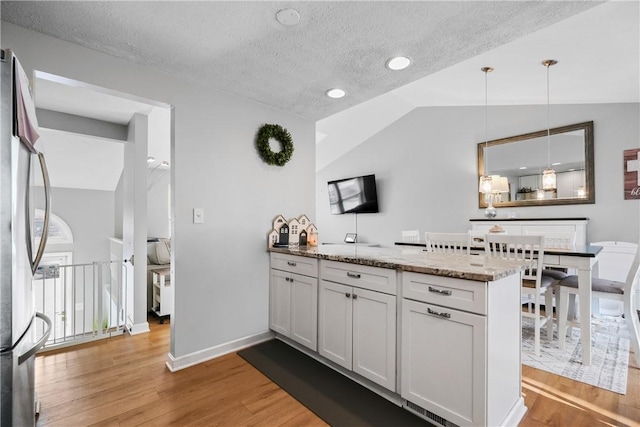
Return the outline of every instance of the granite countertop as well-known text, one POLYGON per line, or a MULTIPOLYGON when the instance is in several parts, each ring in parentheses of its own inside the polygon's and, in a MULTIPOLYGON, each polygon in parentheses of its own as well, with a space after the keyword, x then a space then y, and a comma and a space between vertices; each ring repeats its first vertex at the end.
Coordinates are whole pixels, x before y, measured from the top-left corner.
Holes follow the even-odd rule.
POLYGON ((429 253, 420 248, 389 248, 360 246, 356 244, 350 245, 325 245, 314 247, 302 247, 297 248, 277 247, 269 248, 270 252, 281 253, 336 261, 362 265, 450 277, 476 281, 494 281, 517 273, 530 264, 525 262, 488 258, 483 255, 460 255, 433 253, 429 253))

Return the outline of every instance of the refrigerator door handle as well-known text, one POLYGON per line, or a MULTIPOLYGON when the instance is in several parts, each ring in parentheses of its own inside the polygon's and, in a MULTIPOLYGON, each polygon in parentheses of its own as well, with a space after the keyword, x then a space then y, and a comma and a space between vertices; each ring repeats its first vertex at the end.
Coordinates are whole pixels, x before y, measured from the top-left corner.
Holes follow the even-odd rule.
POLYGON ((21 364, 37 353, 45 344, 49 337, 52 327, 52 323, 48 316, 40 312, 36 312, 35 315, 38 318, 42 319, 47 325, 47 330, 39 340, 26 352, 18 357, 18 364, 21 364))
MULTIPOLYGON (((27 246, 30 257, 31 269, 33 274, 35 274, 38 267, 43 256, 48 237, 50 213, 50 203, 51 199, 50 190, 50 182, 44 154, 40 152, 37 153, 41 169, 44 186, 45 198, 45 209, 42 234, 37 252, 35 258, 32 256, 31 241, 32 236, 31 231, 30 221, 26 220, 27 228, 27 246)), ((26 211, 27 215, 30 215, 30 198, 27 193, 26 202, 26 211)), ((27 189, 28 192, 29 185, 27 189)))

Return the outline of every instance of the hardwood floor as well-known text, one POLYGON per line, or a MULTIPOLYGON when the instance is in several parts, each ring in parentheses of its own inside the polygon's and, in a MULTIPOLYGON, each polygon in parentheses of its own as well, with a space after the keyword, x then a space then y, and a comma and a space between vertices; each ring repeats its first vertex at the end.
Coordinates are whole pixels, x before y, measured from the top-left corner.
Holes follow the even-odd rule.
MULTIPOLYGON (((171 374, 164 365, 169 346, 170 324, 160 325, 155 318, 150 318, 151 333, 133 336, 126 335, 40 355, 36 359, 36 387, 42 407, 37 426, 161 426, 168 425, 191 426, 243 426, 254 425, 285 426, 294 425, 315 426, 326 425, 323 421, 234 353, 171 374)), ((523 391, 528 412, 520 427, 541 426, 581 427, 605 425, 640 426, 640 369, 634 365, 629 370, 627 395, 621 395, 531 368, 523 365, 523 391)))

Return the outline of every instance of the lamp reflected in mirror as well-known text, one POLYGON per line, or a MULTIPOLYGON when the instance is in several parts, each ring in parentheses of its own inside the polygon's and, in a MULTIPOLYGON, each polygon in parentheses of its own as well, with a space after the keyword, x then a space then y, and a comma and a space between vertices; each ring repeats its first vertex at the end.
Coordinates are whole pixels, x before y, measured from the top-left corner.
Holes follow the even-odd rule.
POLYGON ((493 205, 496 200, 500 200, 503 194, 509 194, 509 185, 507 177, 502 177, 498 175, 493 175, 489 176, 490 187, 484 187, 480 183, 480 193, 483 193, 488 204, 487 208, 485 210, 484 214, 486 218, 495 218, 497 215, 497 211, 493 205))

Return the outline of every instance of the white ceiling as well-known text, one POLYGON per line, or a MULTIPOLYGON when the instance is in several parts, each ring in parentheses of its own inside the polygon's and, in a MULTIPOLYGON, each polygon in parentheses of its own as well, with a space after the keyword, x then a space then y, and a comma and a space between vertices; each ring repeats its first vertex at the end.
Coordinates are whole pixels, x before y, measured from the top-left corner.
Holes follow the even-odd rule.
POLYGON ((560 62, 550 70, 552 103, 640 102, 638 48, 640 13, 637 1, 613 1, 605 3, 589 1, 394 1, 218 2, 214 1, 118 2, 90 1, 78 2, 1 2, 3 20, 138 63, 317 121, 318 139, 318 170, 415 107, 437 105, 484 105, 484 75, 479 69, 489 64, 497 70, 489 75, 489 104, 529 104, 546 102, 544 59, 553 58, 560 62), (301 13, 300 25, 286 28, 275 20, 276 11, 291 6, 301 13), (394 73, 384 68, 385 59, 397 54, 409 55, 414 62, 409 69, 394 73), (347 97, 334 101, 324 96, 324 90, 337 85, 347 90, 347 97))
POLYGON ((137 113, 147 115, 157 106, 168 108, 167 104, 141 99, 132 95, 99 87, 86 83, 39 71, 36 71, 34 82, 34 95, 37 107, 50 110, 124 125, 128 124, 133 115, 137 113))
POLYGON ((303 117, 319 120, 512 41, 600 4, 592 1, 537 1, 240 1, 124 1, 2 1, 2 19, 18 25, 154 68, 158 70, 269 105, 303 117), (413 58, 413 66, 400 72, 388 71, 384 65, 387 59, 400 53, 413 58), (277 22, 275 16, 278 10, 293 6, 300 14, 300 23, 289 28, 277 22), (342 87, 348 95, 340 100, 329 99, 323 94, 331 87, 342 87))
POLYGON ((474 57, 468 59, 317 122, 318 142, 315 167, 319 170, 415 108, 433 106, 485 105, 485 75, 480 68, 491 65, 496 70, 487 76, 487 104, 492 105, 513 105, 546 104, 546 68, 540 63, 545 59, 557 59, 559 63, 550 68, 550 103, 555 104, 614 103, 640 103, 640 3, 636 1, 611 1, 597 6, 474 57))

